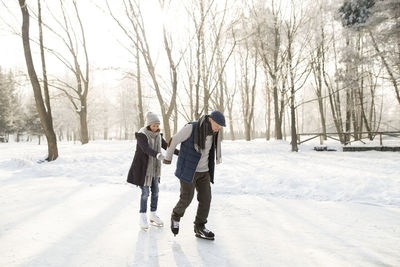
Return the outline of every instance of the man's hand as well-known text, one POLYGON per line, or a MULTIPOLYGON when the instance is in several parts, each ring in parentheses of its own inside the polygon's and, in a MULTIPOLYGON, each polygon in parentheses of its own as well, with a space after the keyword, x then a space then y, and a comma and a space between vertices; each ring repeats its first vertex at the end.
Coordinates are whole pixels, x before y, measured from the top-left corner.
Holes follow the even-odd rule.
POLYGON ((165 157, 162 153, 158 153, 156 157, 157 159, 158 160, 163 161, 165 157))
POLYGON ((164 159, 163 162, 163 164, 169 164, 167 165, 171 164, 171 161, 164 159))

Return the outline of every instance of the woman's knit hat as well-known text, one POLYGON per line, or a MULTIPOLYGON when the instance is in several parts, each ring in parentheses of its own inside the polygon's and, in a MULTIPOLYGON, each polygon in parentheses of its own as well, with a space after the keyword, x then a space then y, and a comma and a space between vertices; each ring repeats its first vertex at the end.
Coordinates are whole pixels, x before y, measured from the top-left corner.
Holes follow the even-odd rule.
POLYGON ((146 126, 148 126, 152 124, 156 123, 160 124, 160 121, 158 117, 155 113, 149 112, 146 115, 146 126))

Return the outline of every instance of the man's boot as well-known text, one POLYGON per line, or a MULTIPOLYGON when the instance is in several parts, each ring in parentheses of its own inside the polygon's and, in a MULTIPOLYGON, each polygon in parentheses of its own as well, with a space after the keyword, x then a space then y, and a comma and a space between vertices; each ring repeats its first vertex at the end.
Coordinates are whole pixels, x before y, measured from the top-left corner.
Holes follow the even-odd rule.
POLYGON ((175 221, 171 216, 171 230, 175 237, 179 232, 179 221, 175 221))
POLYGON ((214 233, 207 229, 204 224, 199 224, 201 225, 195 225, 194 227, 194 231, 197 237, 209 240, 214 240, 215 235, 214 234, 214 233))

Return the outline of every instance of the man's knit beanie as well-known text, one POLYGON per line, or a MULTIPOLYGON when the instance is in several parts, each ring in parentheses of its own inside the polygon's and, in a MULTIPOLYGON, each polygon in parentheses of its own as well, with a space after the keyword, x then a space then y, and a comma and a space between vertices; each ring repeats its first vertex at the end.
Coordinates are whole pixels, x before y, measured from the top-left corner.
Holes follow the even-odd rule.
POLYGON ((210 115, 210 116, 215 122, 221 126, 225 127, 226 126, 225 122, 225 118, 223 114, 219 111, 218 110, 214 110, 210 115))

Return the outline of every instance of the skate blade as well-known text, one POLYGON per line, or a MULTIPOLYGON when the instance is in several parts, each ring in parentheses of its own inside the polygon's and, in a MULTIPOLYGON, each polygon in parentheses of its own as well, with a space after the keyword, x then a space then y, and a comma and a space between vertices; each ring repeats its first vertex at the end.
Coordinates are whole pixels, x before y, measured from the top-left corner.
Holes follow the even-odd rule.
POLYGON ((150 221, 150 224, 157 227, 162 227, 165 225, 163 224, 159 224, 154 221, 150 221))
POLYGON ((171 232, 173 233, 174 237, 178 235, 179 234, 172 231, 171 232))
POLYGON ((214 237, 209 237, 203 236, 199 234, 196 234, 195 236, 202 239, 209 240, 214 240, 214 237))

